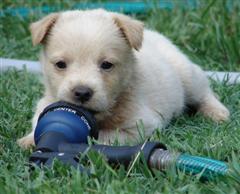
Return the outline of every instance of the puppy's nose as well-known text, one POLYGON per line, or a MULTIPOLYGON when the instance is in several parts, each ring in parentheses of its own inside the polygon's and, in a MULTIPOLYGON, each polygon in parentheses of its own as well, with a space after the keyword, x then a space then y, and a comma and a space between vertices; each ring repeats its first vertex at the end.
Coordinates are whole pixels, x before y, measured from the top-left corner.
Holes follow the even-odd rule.
POLYGON ((73 95, 75 100, 80 101, 83 103, 87 101, 91 98, 93 94, 93 90, 91 88, 83 86, 79 86, 73 89, 73 95))

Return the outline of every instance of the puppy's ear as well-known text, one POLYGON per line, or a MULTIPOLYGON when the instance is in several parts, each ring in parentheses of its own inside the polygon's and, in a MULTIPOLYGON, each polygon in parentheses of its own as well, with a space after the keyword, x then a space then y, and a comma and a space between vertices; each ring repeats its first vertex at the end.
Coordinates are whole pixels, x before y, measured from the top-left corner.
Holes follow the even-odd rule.
POLYGON ((137 20, 131 18, 122 14, 114 13, 113 12, 113 17, 114 21, 121 31, 132 48, 139 50, 141 47, 143 39, 143 33, 144 27, 143 23, 137 20))
POLYGON ((45 38, 53 25, 56 21, 59 16, 59 13, 53 13, 51 14, 36 22, 35 22, 30 25, 30 29, 32 37, 32 42, 34 46, 38 44, 43 43, 44 38, 45 38))

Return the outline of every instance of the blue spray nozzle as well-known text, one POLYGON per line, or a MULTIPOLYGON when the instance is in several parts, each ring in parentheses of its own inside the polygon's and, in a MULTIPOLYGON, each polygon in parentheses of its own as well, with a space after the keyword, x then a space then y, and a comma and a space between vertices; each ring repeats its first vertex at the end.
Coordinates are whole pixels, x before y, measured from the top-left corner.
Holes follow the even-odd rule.
POLYGON ((83 108, 69 103, 60 101, 52 104, 44 109, 45 110, 41 113, 35 130, 34 139, 38 149, 42 148, 44 143, 44 147, 48 147, 51 151, 54 146, 57 150, 57 145, 60 139, 65 142, 72 143, 87 143, 88 137, 92 137, 97 138, 98 136, 98 132, 96 128, 96 123, 95 119, 89 110, 83 108))

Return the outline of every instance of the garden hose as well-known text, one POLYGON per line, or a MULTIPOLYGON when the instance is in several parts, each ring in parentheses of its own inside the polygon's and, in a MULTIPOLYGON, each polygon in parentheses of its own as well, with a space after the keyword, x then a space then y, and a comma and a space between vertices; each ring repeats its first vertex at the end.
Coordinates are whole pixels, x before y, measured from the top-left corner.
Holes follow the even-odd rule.
POLYGON ((153 168, 155 168, 161 170, 165 170, 170 166, 176 166, 176 168, 188 174, 201 174, 202 179, 203 178, 210 179, 215 176, 224 175, 226 175, 228 171, 228 167, 225 163, 220 161, 202 157, 197 156, 193 156, 188 154, 172 153, 167 150, 160 149, 156 149, 151 156, 149 161, 150 163, 149 165, 153 168))
POLYGON ((127 168, 132 165, 141 152, 145 161, 151 169, 157 169, 162 171, 166 170, 169 166, 174 166, 178 169, 188 174, 200 174, 203 178, 208 179, 220 175, 226 175, 228 171, 228 166, 223 162, 206 158, 196 156, 192 156, 187 154, 173 153, 167 150, 166 146, 158 142, 147 141, 142 144, 134 146, 119 146, 97 145, 91 145, 87 144, 89 136, 96 139, 98 138, 98 133, 96 121, 92 113, 88 110, 66 102, 57 102, 46 107, 39 117, 34 136, 36 147, 30 158, 30 162, 40 166, 44 165, 50 167, 56 158, 64 163, 77 167, 80 165, 79 169, 83 172, 90 173, 79 162, 78 156, 84 156, 89 151, 95 151, 105 156, 107 162, 113 165, 123 165, 127 168))

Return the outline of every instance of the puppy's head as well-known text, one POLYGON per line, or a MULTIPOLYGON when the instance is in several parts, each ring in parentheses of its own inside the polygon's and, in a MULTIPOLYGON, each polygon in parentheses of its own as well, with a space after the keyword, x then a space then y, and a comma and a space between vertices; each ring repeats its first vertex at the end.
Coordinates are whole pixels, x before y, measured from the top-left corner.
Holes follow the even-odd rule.
POLYGON ((40 20, 32 24, 30 28, 32 35, 32 40, 34 45, 43 44, 43 50, 41 58, 45 79, 45 83, 47 92, 58 100, 63 100, 86 107, 100 113, 105 112, 113 107, 119 95, 127 88, 130 83, 134 73, 135 61, 133 49, 140 49, 143 37, 143 24, 140 22, 123 15, 102 10, 92 10, 90 11, 71 11, 51 14, 40 20))

